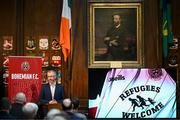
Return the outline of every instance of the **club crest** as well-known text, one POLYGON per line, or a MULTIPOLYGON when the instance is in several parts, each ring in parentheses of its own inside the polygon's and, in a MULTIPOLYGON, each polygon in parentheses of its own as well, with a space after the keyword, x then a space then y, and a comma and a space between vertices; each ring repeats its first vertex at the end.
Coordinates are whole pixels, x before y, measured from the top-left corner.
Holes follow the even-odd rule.
POLYGON ((157 69, 149 69, 148 72, 151 78, 156 79, 162 76, 162 70, 159 68, 155 68, 157 69))
POLYGON ((24 71, 28 71, 30 68, 29 62, 26 61, 21 64, 21 69, 24 71))

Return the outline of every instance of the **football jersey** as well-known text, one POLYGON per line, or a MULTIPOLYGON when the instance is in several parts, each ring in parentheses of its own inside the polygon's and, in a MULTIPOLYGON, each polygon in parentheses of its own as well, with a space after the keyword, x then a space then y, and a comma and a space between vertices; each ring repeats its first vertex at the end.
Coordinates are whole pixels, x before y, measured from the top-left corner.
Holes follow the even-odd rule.
POLYGON ((163 69, 157 68, 159 69, 113 69, 108 72, 106 76, 102 90, 100 95, 99 102, 96 113, 96 118, 175 118, 176 116, 176 84, 175 82, 167 72, 163 69))

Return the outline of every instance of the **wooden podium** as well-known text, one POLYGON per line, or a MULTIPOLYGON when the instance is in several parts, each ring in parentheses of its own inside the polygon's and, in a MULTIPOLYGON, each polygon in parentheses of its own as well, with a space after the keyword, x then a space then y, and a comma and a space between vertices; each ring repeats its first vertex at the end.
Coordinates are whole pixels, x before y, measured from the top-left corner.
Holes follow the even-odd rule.
POLYGON ((44 105, 44 108, 48 110, 53 109, 57 109, 62 110, 62 105, 59 103, 55 103, 57 104, 48 104, 44 105))

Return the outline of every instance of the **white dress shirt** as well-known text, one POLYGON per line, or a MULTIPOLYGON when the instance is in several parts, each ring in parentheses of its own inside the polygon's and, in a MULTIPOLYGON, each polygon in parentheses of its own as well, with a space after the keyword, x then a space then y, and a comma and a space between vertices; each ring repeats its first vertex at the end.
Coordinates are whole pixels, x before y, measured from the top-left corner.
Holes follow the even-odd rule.
POLYGON ((52 101, 54 99, 55 89, 56 83, 52 84, 50 84, 50 88, 52 96, 52 101))

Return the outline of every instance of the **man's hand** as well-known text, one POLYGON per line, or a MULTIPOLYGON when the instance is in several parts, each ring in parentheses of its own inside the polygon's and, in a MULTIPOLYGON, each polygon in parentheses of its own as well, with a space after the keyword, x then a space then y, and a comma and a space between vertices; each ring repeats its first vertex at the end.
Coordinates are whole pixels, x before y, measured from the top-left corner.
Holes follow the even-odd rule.
POLYGON ((57 104, 57 102, 54 98, 53 100, 49 101, 49 104, 57 104))
POLYGON ((118 46, 118 44, 117 40, 113 40, 109 42, 111 43, 109 44, 112 44, 114 46, 118 46))
POLYGON ((109 44, 110 38, 111 37, 105 37, 104 39, 104 43, 107 44, 109 44))
POLYGON ((110 39, 110 37, 106 37, 105 36, 104 41, 109 41, 110 39))

